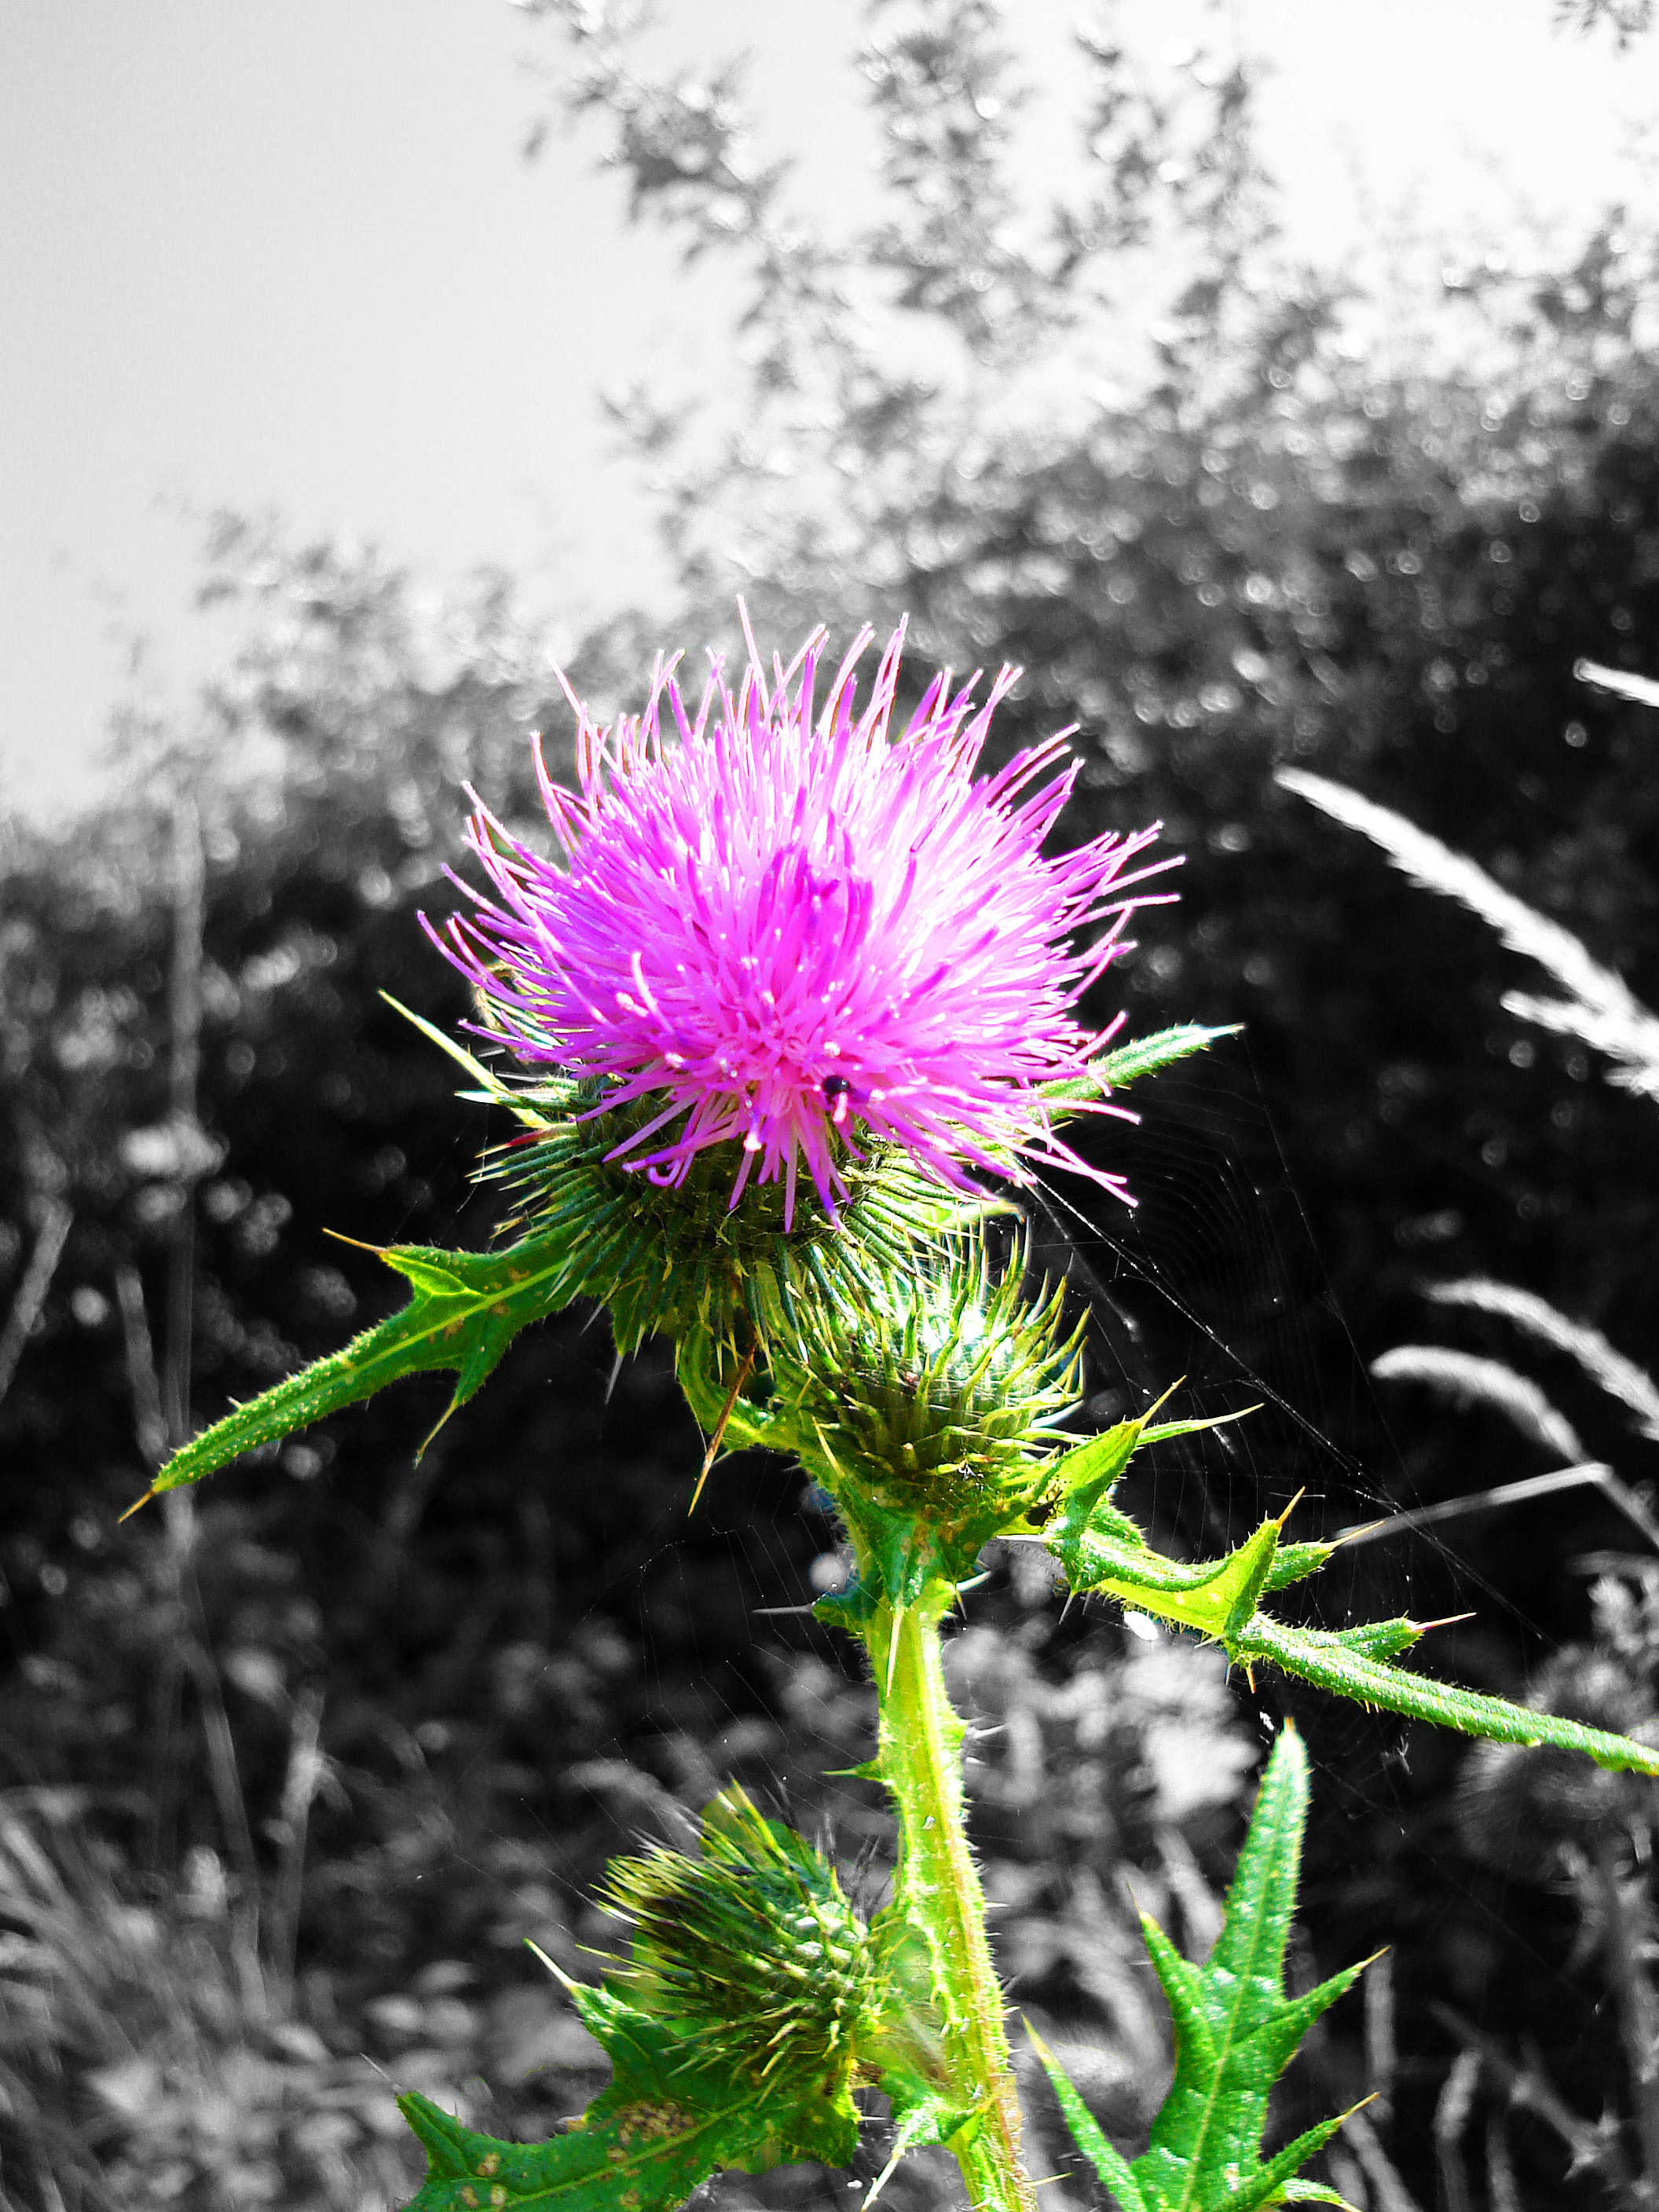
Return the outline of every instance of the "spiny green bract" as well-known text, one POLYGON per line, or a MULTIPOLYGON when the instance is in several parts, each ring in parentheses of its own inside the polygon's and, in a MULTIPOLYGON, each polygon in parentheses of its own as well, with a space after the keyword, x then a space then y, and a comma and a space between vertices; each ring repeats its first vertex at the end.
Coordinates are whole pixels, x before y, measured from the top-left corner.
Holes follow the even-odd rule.
MULTIPOLYGON (((617 1349, 630 1352, 653 1332, 683 1339, 695 1329, 717 1346, 768 1347, 782 1326, 799 1333, 801 1301, 834 1313, 871 1302, 884 1279, 908 1277, 918 1254, 984 1206, 944 1185, 901 1146, 877 1141, 855 1121, 843 1168, 848 1196, 832 1219, 809 1176, 790 1195, 787 1183, 747 1182, 735 1207, 730 1202, 745 1155, 738 1139, 702 1149, 678 1182, 668 1182, 617 1158, 653 1115, 651 1098, 607 1109, 605 1085, 544 1070, 533 1080, 508 1080, 424 1018, 388 998, 389 1003, 475 1080, 463 1097, 508 1109, 525 1134, 485 1155, 477 1179, 501 1181, 519 1196, 528 1240, 570 1238, 569 1297, 589 1297, 607 1308, 617 1349)), ((1055 1119, 1233 1032, 1188 1024, 1116 1048, 1091 1064, 1085 1078, 1040 1086, 1055 1119)))
POLYGON ((678 1337, 699 1324, 719 1343, 768 1344, 805 1300, 845 1304, 862 1295, 872 1275, 903 1264, 914 1238, 935 1232, 962 1205, 894 1147, 871 1147, 864 1160, 848 1164, 848 1198, 833 1221, 811 1185, 795 1191, 793 1220, 786 1232, 784 1185, 750 1182, 733 1206, 731 1194, 744 1160, 737 1139, 697 1152, 673 1185, 609 1158, 649 1119, 649 1101, 605 1109, 602 1091, 592 1083, 547 1083, 511 1092, 526 1134, 487 1156, 481 1175, 507 1182, 518 1195, 530 1234, 568 1233, 573 1240, 573 1296, 590 1297, 606 1307, 617 1350, 630 1352, 654 1332, 678 1337))
POLYGON ((611 1977, 640 2010, 675 2027, 690 2047, 761 2092, 845 2098, 858 2062, 860 2039, 878 2014, 882 1994, 876 1948, 823 1855, 787 1827, 763 1817, 740 1788, 729 1786, 703 1814, 701 1857, 664 1848, 611 1863, 599 1893, 601 1902, 631 1929, 631 1956, 611 1977))
POLYGON ((1018 1523, 1042 1495, 1056 1451, 1054 1431, 1079 1396, 1081 1328, 1062 1335, 1063 1285, 1023 1299, 1024 1247, 1017 1243, 1009 1264, 994 1283, 985 1232, 975 1229, 915 1249, 907 1273, 886 1271, 860 1308, 822 1302, 802 1314, 796 1333, 773 1350, 774 1435, 789 1442, 835 1499, 861 1557, 878 1568, 886 1595, 902 1605, 933 1576, 960 1580, 989 1538, 1018 1523))
MULTIPOLYGON (((617 1158, 653 1115, 652 1098, 607 1109, 605 1085, 544 1071, 532 1081, 507 1079, 424 1018, 390 999, 389 1003, 475 1080, 463 1097, 508 1109, 525 1134, 485 1155, 478 1180, 503 1182, 520 1199, 528 1237, 570 1238, 569 1297, 589 1297, 607 1308, 617 1349, 630 1352, 653 1332, 684 1339, 695 1327, 717 1346, 767 1346, 782 1326, 799 1330, 800 1301, 835 1312, 868 1302, 885 1277, 907 1277, 917 1254, 980 1208, 929 1174, 902 1146, 877 1141, 855 1121, 843 1168, 848 1196, 832 1219, 810 1177, 796 1185, 791 1217, 787 1183, 747 1182, 735 1207, 730 1201, 745 1156, 737 1139, 700 1151, 678 1182, 667 1182, 617 1158)), ((1091 1065, 1085 1078, 1041 1087, 1054 1118, 1232 1032, 1188 1024, 1114 1049, 1091 1065)))

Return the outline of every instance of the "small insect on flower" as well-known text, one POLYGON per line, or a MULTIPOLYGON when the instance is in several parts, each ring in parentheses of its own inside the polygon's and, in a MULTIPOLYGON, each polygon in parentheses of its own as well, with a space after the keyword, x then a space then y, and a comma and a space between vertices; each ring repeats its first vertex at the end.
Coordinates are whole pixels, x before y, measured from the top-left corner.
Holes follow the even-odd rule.
POLYGON ((1040 1085, 1080 1076, 1112 1034, 1080 1026, 1074 1002, 1127 945, 1122 930, 1135 906, 1167 895, 1130 890, 1174 862, 1135 866, 1158 826, 1048 856, 1042 850, 1076 779, 1061 732, 975 781, 993 713, 1019 673, 1005 665, 982 703, 939 672, 898 738, 890 738, 904 628, 890 638, 864 709, 855 713, 854 666, 874 633, 861 631, 817 705, 822 629, 769 678, 742 610, 750 661, 734 696, 717 654, 695 716, 659 656, 644 714, 598 727, 576 696, 578 792, 555 784, 537 750, 542 793, 562 858, 544 858, 479 806, 470 840, 492 888, 437 941, 482 996, 490 1029, 517 1056, 603 1085, 603 1113, 638 1102, 611 1158, 676 1186, 701 1152, 729 1146, 734 1208, 750 1181, 784 1183, 784 1226, 793 1222, 800 1170, 832 1221, 848 1197, 848 1164, 896 1146, 939 1182, 967 1191, 972 1166, 1024 1179, 1036 1159, 1084 1166, 1056 1134, 1040 1085))

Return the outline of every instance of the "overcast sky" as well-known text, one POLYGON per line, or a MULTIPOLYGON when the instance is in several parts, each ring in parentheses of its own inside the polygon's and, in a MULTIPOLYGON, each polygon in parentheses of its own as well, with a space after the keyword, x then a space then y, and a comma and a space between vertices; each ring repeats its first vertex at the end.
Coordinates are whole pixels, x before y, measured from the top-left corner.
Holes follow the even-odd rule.
MULTIPOLYGON (((592 172, 592 140, 556 133, 533 167, 519 152, 542 94, 526 62, 557 57, 556 41, 501 0, 0 0, 0 802, 33 805, 79 787, 118 696, 186 701, 213 641, 188 608, 204 510, 278 507, 301 532, 350 528, 441 590, 485 562, 507 566, 562 640, 651 569, 641 498, 599 422, 597 391, 681 350, 690 295, 666 242, 625 226, 620 182, 592 172)), ((1659 100, 1659 36, 1618 57, 1607 34, 1589 41, 1551 33, 1551 0, 1232 0, 1231 21, 1278 73, 1264 102, 1264 142, 1297 241, 1322 257, 1347 252, 1361 220, 1352 183, 1357 167, 1385 204, 1415 184, 1424 210, 1449 222, 1518 185, 1543 210, 1587 210, 1618 187, 1621 117, 1651 117, 1659 100)), ((863 9, 852 0, 663 0, 666 52, 751 50, 766 154, 799 153, 804 198, 842 215, 868 197, 870 141, 848 67, 863 9)), ((1053 107, 1074 87, 1065 0, 1020 0, 1009 19, 1053 107)), ((1206 21, 1200 0, 1130 0, 1122 13, 1153 47, 1206 21)), ((1058 139, 1040 112, 1025 124, 1032 161, 1058 139)))

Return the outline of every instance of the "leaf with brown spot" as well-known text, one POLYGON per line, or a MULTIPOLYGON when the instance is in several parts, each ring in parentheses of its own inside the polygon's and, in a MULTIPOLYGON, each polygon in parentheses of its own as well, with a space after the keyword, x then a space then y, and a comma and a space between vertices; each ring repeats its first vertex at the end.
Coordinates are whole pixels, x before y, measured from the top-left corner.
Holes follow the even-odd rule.
POLYGON ((539 2144, 508 2144, 477 2134, 419 2094, 403 2095, 398 2104, 428 2156, 427 2179, 404 2212, 467 2212, 479 2201, 476 2177, 494 2177, 488 2202, 509 2212, 529 2206, 558 2207, 561 2212, 671 2212, 721 2167, 758 2174, 777 2165, 811 2160, 838 2167, 849 2162, 856 2145, 859 2118, 848 2095, 760 2094, 706 2051, 606 1990, 576 1987, 572 1995, 584 2021, 611 2057, 613 2081, 567 2131, 539 2144))

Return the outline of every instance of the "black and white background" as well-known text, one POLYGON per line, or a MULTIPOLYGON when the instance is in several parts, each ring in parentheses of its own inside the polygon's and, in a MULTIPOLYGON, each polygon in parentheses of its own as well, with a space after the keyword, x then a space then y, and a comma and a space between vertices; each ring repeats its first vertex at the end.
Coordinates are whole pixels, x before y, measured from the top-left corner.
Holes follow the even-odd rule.
MULTIPOLYGON (((1074 837, 1160 817, 1185 866, 1097 1012, 1243 1025, 1241 1036, 1146 1086, 1140 1126, 1099 1136, 1142 1201, 1133 1215, 1056 1185, 1030 1199, 1038 1253, 1091 1304, 1090 1413, 1103 1420, 1175 1383, 1193 1411, 1261 1410, 1155 1461, 1132 1501, 1168 1544, 1214 1547, 1303 1493, 1297 1534, 1402 1516, 1323 1578, 1312 1618, 1471 1615, 1426 1641, 1422 1664, 1617 1729, 1650 1724, 1659 1674, 1656 1208, 1659 710, 1617 678, 1659 675, 1659 199, 1645 149, 1659 52, 1634 0, 1108 7, 911 0, 794 8, 667 0, 654 23, 577 0, 316 0, 279 9, 206 0, 5 0, 0 53, 0 2203, 29 2212, 398 2204, 419 2169, 391 2088, 420 2087, 496 2134, 542 2134, 600 2086, 592 2046, 522 1941, 590 1975, 601 1864, 737 1778, 830 1838, 874 1897, 888 1833, 872 1791, 824 1775, 865 1755, 868 1701, 832 1634, 780 1615, 835 1576, 835 1536, 788 1467, 736 1459, 685 1517, 700 1444, 659 1349, 613 1369, 604 1327, 580 1312, 528 1339, 417 1462, 441 1384, 402 1389, 118 1526, 167 1444, 392 1307, 397 1286, 359 1243, 484 1243, 495 1217, 469 1173, 496 1129, 380 992, 448 1022, 466 1007, 414 920, 447 908, 469 780, 517 827, 537 818, 528 732, 570 761, 556 661, 598 706, 635 706, 656 647, 735 647, 740 592, 766 647, 911 615, 910 696, 938 664, 1027 671, 999 720, 1004 749, 1077 722, 1074 837), (1389 811, 1355 829, 1279 779, 1289 769, 1389 811)), ((959 1689, 988 1724, 970 1746, 974 1816, 1006 1982, 1118 2140, 1137 2148, 1167 2078, 1167 2027, 1134 1932, 1133 1897, 1192 1948, 1207 1942, 1264 1742, 1287 1711, 1309 1734, 1316 1779, 1297 1972, 1391 1948, 1286 2079, 1284 2130, 1376 2090, 1327 2171, 1365 2212, 1649 2206, 1659 2185, 1651 1785, 1499 1754, 1260 1682, 1053 1594, 1039 1562, 997 1559, 951 1649, 959 1689)), ((714 2185, 725 2205, 853 2203, 846 2178, 805 2169, 714 2185)), ((946 2202, 951 2170, 919 2157, 888 2185, 896 2204, 946 2202)), ((1035 2170, 1069 2164, 1054 2108, 1030 2081, 1035 2170)))

